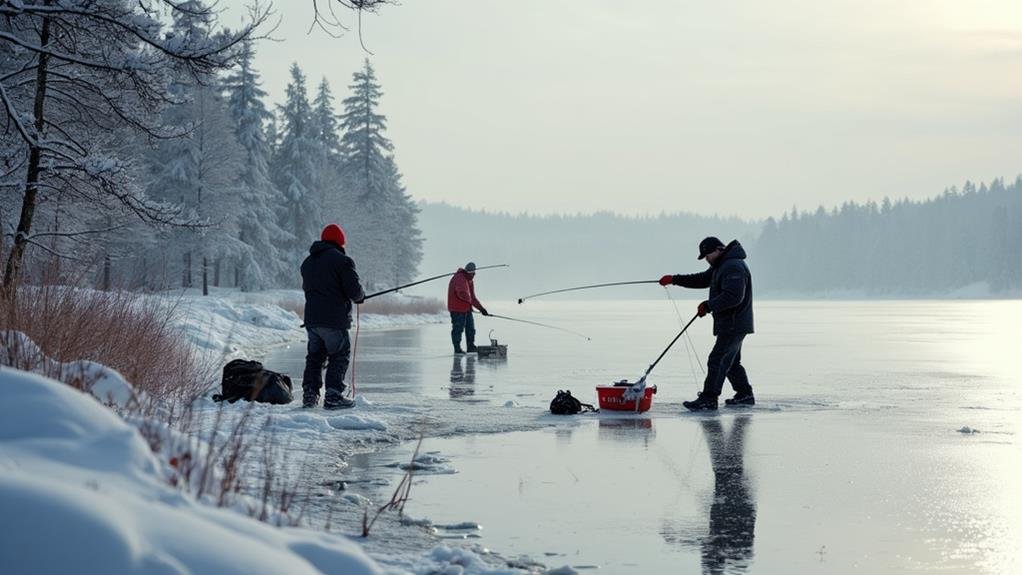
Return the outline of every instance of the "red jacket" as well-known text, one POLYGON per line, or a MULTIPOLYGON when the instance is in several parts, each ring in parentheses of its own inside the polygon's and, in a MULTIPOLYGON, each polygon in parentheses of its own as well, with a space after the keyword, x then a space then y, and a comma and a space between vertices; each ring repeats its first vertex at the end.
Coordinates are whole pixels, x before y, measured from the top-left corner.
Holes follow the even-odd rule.
POLYGON ((460 267, 449 282, 448 295, 448 310, 451 312, 470 312, 473 306, 480 311, 484 308, 475 295, 474 290, 474 283, 469 273, 460 267))

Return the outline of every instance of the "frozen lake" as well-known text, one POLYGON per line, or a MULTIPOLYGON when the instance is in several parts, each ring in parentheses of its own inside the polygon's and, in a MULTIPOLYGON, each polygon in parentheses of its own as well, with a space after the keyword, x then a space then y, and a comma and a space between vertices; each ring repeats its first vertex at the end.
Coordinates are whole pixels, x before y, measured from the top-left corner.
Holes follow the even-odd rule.
MULTIPOLYGON (((1006 573, 1022 569, 1022 450, 1018 438, 1022 401, 1015 368, 1022 301, 762 302, 756 305, 758 333, 748 338, 742 355, 760 403, 753 409, 702 415, 684 413, 680 401, 694 397, 703 376, 680 341, 648 380, 660 388, 651 411, 642 415, 551 416, 545 410, 557 389, 570 388, 578 397, 595 403, 594 386, 623 378, 636 379, 677 332, 679 320, 668 301, 606 302, 545 302, 488 303, 493 312, 567 327, 591 335, 592 341, 530 326, 479 317, 480 340, 490 328, 510 349, 508 362, 450 357, 447 325, 362 333, 357 366, 357 389, 378 408, 402 414, 402 438, 424 433, 423 450, 441 462, 430 473, 417 476, 406 514, 441 525, 480 523, 482 530, 439 529, 439 537, 461 537, 510 557, 523 555, 550 566, 598 567, 608 573, 700 572, 817 573, 905 572, 1006 573)), ((400 476, 392 464, 409 460, 414 444, 406 442, 351 458, 341 474, 367 496, 378 500, 400 476)), ((692 326, 692 342, 702 361, 713 342, 708 317, 692 326)), ((300 350, 292 349, 269 358, 274 366, 299 374, 300 350)), ((697 301, 678 302, 686 321, 697 301)))

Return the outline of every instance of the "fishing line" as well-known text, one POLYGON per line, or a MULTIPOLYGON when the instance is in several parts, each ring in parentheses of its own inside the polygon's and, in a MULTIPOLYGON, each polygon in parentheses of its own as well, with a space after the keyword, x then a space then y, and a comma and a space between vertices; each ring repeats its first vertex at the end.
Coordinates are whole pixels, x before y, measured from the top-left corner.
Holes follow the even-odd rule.
MULTIPOLYGON (((684 335, 685 341, 686 354, 690 366, 690 370, 694 383, 698 385, 699 379, 695 370, 694 364, 698 364, 701 370, 702 366, 699 361, 699 357, 694 348, 687 330, 684 335), (695 356, 693 361, 693 355, 695 356)), ((675 310, 678 320, 680 326, 684 325, 684 320, 680 313, 677 303, 672 296, 668 286, 664 286, 665 294, 675 310)))
POLYGON ((522 323, 555 330, 585 338, 587 340, 591 341, 591 338, 581 333, 571 330, 547 324, 504 316, 490 313, 485 317, 490 317, 515 322, 522 323))
POLYGON ((590 285, 567 288, 543 292, 529 295, 518 299, 518 303, 521 304, 526 300, 542 296, 581 290, 606 287, 643 284, 651 284, 658 283, 660 280, 640 280, 636 281, 616 282, 590 285))
POLYGON ((353 401, 354 400, 356 391, 356 360, 360 326, 360 304, 355 304, 356 318, 355 335, 353 343, 351 361, 351 391, 350 395, 353 401))

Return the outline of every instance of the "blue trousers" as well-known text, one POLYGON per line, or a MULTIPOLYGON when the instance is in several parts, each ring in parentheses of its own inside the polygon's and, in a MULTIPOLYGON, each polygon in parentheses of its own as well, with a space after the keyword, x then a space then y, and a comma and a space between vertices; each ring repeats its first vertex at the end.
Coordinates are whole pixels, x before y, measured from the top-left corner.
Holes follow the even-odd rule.
POLYGON ((451 317, 452 329, 451 334, 452 342, 455 347, 460 347, 462 332, 464 332, 466 341, 468 347, 474 347, 474 341, 476 332, 474 324, 473 312, 450 312, 451 317))
POLYGON ((741 363, 741 349, 745 334, 735 335, 718 335, 714 346, 709 355, 707 364, 708 368, 702 393, 716 398, 721 394, 725 378, 729 380, 736 393, 746 393, 752 391, 745 369, 741 363))
POLYGON ((350 343, 348 330, 328 327, 307 327, 308 343, 306 362, 303 378, 303 392, 308 393, 318 394, 324 383, 323 374, 323 365, 327 364, 325 383, 327 393, 334 391, 342 394, 346 387, 343 381, 350 359, 350 343))

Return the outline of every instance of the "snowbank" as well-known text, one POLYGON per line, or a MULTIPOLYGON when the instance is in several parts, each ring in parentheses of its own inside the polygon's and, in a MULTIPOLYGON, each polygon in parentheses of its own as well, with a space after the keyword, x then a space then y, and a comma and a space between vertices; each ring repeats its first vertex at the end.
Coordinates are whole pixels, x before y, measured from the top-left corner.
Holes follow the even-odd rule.
POLYGON ((94 396, 107 404, 126 409, 132 401, 145 401, 144 393, 136 390, 117 371, 92 361, 80 360, 62 363, 46 356, 34 341, 25 334, 17 331, 0 331, 0 365, 15 366, 23 370, 45 374, 80 389, 86 389, 94 396))
POLYGON ((354 542, 339 536, 291 528, 276 528, 227 510, 206 506, 167 485, 167 468, 155 458, 140 433, 92 398, 56 381, 13 369, 1 368, 0 377, 5 399, 0 404, 0 501, 6 520, 0 524, 0 556, 7 567, 16 566, 17 573, 65 573, 76 572, 162 574, 171 573, 316 573, 375 574, 384 572, 354 542))
MULTIPOLYGON (((234 289, 212 288, 209 297, 194 289, 167 293, 163 296, 178 306, 178 325, 191 345, 207 356, 218 360, 239 357, 260 357, 268 349, 277 345, 302 341, 306 336, 301 319, 293 310, 300 309, 304 302, 304 294, 299 290, 270 290, 262 292, 244 293, 234 289)), ((448 320, 441 314, 400 314, 392 315, 362 314, 359 318, 361 329, 382 329, 443 322, 448 320)), ((388 297, 400 298, 404 296, 397 295, 388 297)))

